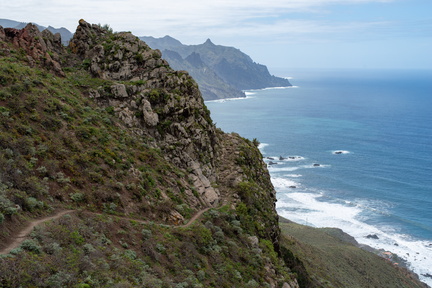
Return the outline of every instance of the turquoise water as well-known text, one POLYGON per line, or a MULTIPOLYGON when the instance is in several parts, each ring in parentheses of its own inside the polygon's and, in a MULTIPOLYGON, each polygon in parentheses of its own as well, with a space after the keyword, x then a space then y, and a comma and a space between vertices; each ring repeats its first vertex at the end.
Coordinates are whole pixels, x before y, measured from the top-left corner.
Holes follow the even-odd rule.
MULTIPOLYGON (((355 237, 359 242, 397 253, 409 262, 413 270, 419 274, 432 274, 432 71, 395 71, 337 70, 333 71, 295 71, 282 76, 292 76, 293 88, 247 91, 248 99, 206 102, 218 127, 227 132, 235 131, 247 138, 257 138, 262 144, 260 148, 267 163, 274 162, 269 168, 278 197, 277 210, 280 215, 300 223, 318 227, 330 226, 341 228, 355 237), (365 238, 370 234, 376 234, 380 239, 365 238)), ((430 285, 430 278, 422 277, 430 285)))

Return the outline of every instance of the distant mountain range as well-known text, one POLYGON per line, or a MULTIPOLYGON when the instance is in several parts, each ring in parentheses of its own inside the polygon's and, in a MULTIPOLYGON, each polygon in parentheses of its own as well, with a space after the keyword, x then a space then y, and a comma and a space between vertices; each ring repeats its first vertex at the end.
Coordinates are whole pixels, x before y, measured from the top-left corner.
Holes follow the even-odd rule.
MULTIPOLYGON (((42 31, 46 29, 53 33, 53 34, 60 33, 63 45, 68 45, 69 41, 73 36, 73 33, 71 32, 67 29, 62 27, 63 28, 55 28, 51 26, 47 27, 42 26, 35 23, 32 23, 37 26, 40 31, 42 31)), ((20 29, 24 28, 27 24, 27 22, 20 22, 12 20, 6 19, 0 19, 0 26, 4 27, 5 28, 13 28, 20 29)))
POLYGON ((161 38, 147 37, 140 37, 140 39, 146 42, 151 48, 161 50, 164 58, 169 62, 170 66, 177 70, 186 70, 198 82, 199 86, 205 100, 221 99, 225 98, 242 97, 246 96, 242 90, 256 89, 260 89, 268 87, 282 87, 291 86, 288 80, 283 78, 277 77, 270 74, 266 66, 254 62, 248 55, 233 47, 229 47, 220 45, 215 45, 209 38, 205 43, 198 45, 185 45, 170 36, 166 36, 161 38))

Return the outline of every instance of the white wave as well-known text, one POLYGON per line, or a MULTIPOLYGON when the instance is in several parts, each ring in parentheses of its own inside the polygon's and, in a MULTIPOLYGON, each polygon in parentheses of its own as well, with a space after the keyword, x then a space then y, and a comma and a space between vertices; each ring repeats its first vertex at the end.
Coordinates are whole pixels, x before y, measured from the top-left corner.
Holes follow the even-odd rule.
POLYGON ((301 168, 299 167, 274 167, 278 165, 270 165, 268 168, 268 169, 270 173, 275 172, 290 172, 295 171, 301 168))
POLYGON ((277 90, 284 89, 288 89, 294 86, 282 86, 280 87, 268 87, 261 89, 264 90, 277 90))
POLYGON ((281 77, 288 80, 290 80, 295 79, 291 76, 286 76, 288 77, 281 77))
POLYGON ((260 143, 258 146, 258 148, 261 152, 262 153, 264 154, 264 152, 265 154, 264 149, 270 145, 271 144, 264 143, 260 143))
POLYGON ((276 190, 277 189, 292 189, 301 186, 301 184, 295 181, 293 181, 289 179, 278 177, 272 177, 271 180, 272 183, 276 190))
POLYGON ((246 96, 249 96, 254 95, 257 93, 249 91, 246 91, 244 92, 246 96))
POLYGON ((302 177, 302 175, 300 174, 287 174, 283 176, 287 177, 296 178, 302 177))
POLYGON ((352 152, 345 150, 334 150, 333 149, 332 154, 349 154, 352 152))
POLYGON ((228 101, 230 101, 245 100, 250 99, 255 97, 251 97, 252 94, 246 94, 245 93, 246 97, 227 98, 221 99, 211 100, 207 100, 204 102, 209 103, 224 103, 228 101))
POLYGON ((290 172, 295 171, 301 169, 323 168, 325 168, 331 167, 331 165, 319 164, 319 166, 314 166, 314 164, 307 165, 303 165, 291 167, 285 167, 287 166, 282 167, 278 167, 278 164, 283 164, 279 162, 272 162, 277 164, 272 165, 269 165, 268 169, 270 173, 281 172, 290 172))
POLYGON ((399 233, 392 227, 379 227, 370 225, 361 221, 360 214, 366 210, 365 202, 358 206, 356 203, 348 201, 345 204, 324 202, 317 200, 324 195, 321 193, 309 193, 292 192, 288 193, 278 193, 278 201, 276 207, 279 214, 284 217, 298 223, 316 227, 336 227, 341 229, 355 238, 359 243, 367 245, 377 249, 383 249, 397 255, 408 262, 408 267, 420 276, 421 280, 430 285, 432 284, 432 279, 422 276, 431 272, 430 267, 432 267, 432 250, 431 241, 422 241, 399 233), (379 239, 370 239, 366 237, 368 235, 377 235, 379 239))

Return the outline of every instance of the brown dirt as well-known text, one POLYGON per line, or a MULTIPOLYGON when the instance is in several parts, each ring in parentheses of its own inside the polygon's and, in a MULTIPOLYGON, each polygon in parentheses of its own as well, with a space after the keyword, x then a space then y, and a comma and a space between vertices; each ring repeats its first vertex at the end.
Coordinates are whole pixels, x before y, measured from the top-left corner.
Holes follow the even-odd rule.
POLYGON ((12 241, 5 247, 1 250, 0 251, 0 255, 8 254, 10 251, 20 246, 20 245, 28 236, 36 226, 48 221, 53 220, 59 218, 64 215, 67 214, 74 212, 74 210, 62 210, 60 211, 59 211, 55 214, 54 215, 38 219, 31 221, 25 226, 25 228, 20 231, 14 236, 11 237, 12 241))
MULTIPOLYGON (((34 220, 29 222, 25 227, 25 228, 20 231, 14 236, 11 237, 12 241, 5 247, 0 251, 0 255, 4 255, 9 253, 12 250, 20 246, 22 242, 26 239, 35 227, 45 222, 56 219, 60 218, 61 216, 75 212, 75 210, 61 210, 54 215, 34 220)), ((172 227, 182 227, 186 228, 193 224, 200 216, 211 208, 209 207, 196 213, 186 224, 172 227)), ((148 223, 148 221, 135 219, 126 217, 122 217, 116 216, 121 219, 136 221, 140 223, 148 223)), ((103 215, 100 213, 90 212, 92 214, 103 215)))

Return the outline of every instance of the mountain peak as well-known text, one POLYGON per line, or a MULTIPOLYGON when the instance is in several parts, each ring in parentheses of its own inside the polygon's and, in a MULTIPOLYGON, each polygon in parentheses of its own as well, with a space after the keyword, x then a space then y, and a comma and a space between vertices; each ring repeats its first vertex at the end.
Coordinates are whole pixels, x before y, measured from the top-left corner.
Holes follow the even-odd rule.
POLYGON ((216 45, 209 39, 211 38, 208 38, 203 45, 214 45, 212 46, 216 45))

